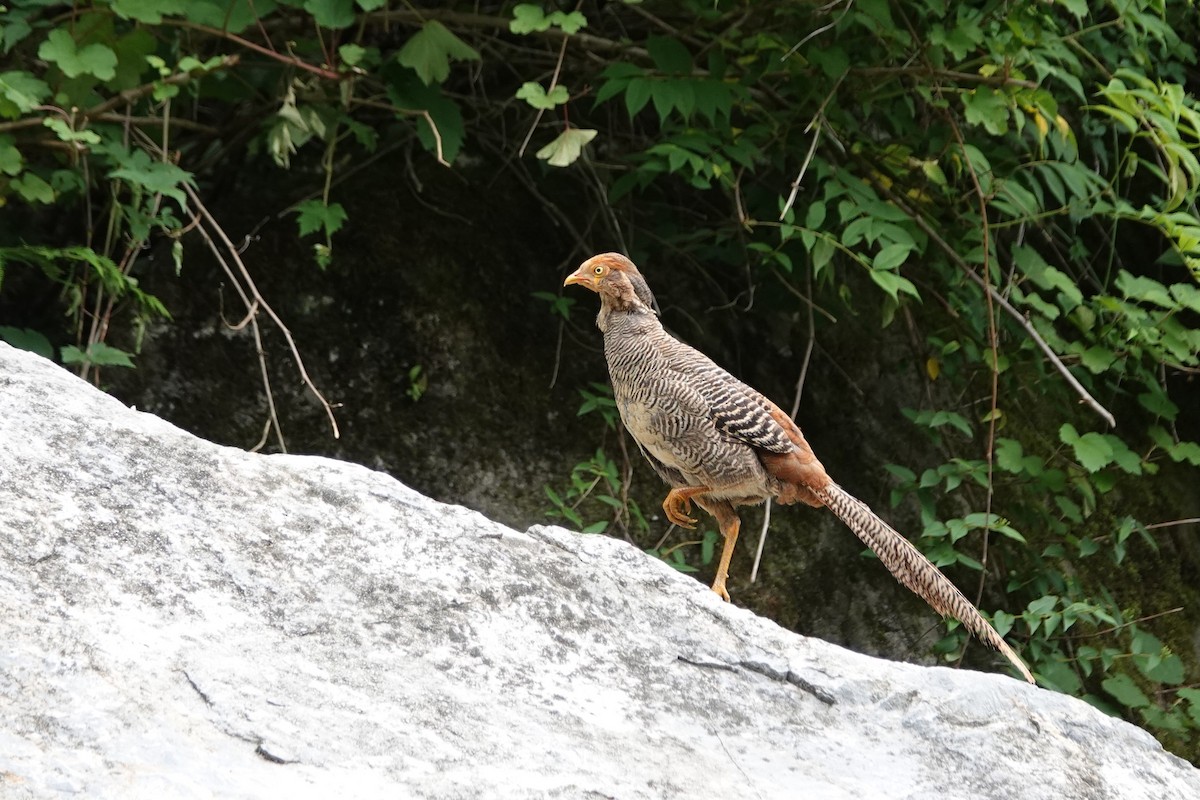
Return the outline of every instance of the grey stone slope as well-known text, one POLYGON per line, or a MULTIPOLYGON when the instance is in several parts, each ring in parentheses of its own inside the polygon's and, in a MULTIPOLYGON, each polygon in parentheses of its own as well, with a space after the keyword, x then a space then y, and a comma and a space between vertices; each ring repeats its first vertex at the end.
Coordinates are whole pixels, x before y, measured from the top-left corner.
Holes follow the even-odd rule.
POLYGON ((1163 751, 1148 734, 1073 700, 1006 677, 885 662, 795 635, 717 598, 704 587, 623 542, 544 526, 518 533, 464 509, 434 502, 367 468, 315 457, 255 455, 207 443, 106 396, 44 359, 0 346, 0 798, 345 798, 406 797, 1087 798, 1191 800, 1200 796, 1200 771, 1163 751))

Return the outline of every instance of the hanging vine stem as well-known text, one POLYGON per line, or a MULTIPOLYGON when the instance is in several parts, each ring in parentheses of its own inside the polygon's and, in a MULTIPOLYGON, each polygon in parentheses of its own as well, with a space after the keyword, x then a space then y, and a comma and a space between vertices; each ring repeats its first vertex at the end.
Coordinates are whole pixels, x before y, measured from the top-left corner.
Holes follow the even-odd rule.
POLYGON ((824 109, 836 93, 841 83, 845 78, 849 71, 842 73, 829 91, 803 132, 813 131, 813 137, 808 151, 797 175, 790 187, 790 192, 780 213, 779 220, 783 220, 791 209, 794 203, 804 176, 815 154, 815 151, 821 137, 824 109))
MULTIPOLYGON (((557 86, 565 56, 567 45, 570 40, 570 36, 564 36, 561 45, 556 65, 551 80, 547 95, 557 86)), ((545 109, 538 109, 536 116, 518 151, 518 157, 522 157, 544 113, 545 109)))
MULTIPOLYGON (((276 325, 286 340, 303 383, 323 407, 329 420, 334 438, 340 438, 340 432, 332 406, 310 378, 301 355, 290 330, 261 294, 231 240, 201 200, 195 190, 184 182, 183 187, 196 211, 214 232, 231 259, 237 267, 237 271, 253 299, 251 304, 239 286, 239 292, 251 313, 257 317, 256 308, 261 308, 276 325)), ((261 341, 258 337, 255 323, 256 341, 261 354, 261 341)), ((274 414, 273 404, 268 391, 268 400, 274 414)))
MULTIPOLYGON (((980 606, 986 584, 992 519, 992 507, 994 496, 994 449, 998 411, 999 347, 997 326, 993 295, 990 273, 991 257, 987 199, 983 190, 973 161, 969 155, 960 129, 952 115, 946 112, 945 117, 961 149, 979 206, 982 241, 982 262, 977 276, 986 286, 985 296, 988 326, 988 343, 992 358, 990 373, 990 411, 988 417, 988 433, 985 451, 987 471, 985 509, 985 524, 982 537, 979 574, 974 601, 976 607, 980 606)), ((962 663, 970 643, 969 637, 958 658, 958 664, 962 663)), ((936 89, 938 97, 942 97, 940 86, 936 89)))
POLYGON ((265 391, 268 408, 268 417, 259 441, 250 450, 257 453, 264 446, 273 428, 276 433, 277 441, 282 452, 287 453, 286 444, 278 417, 266 362, 265 351, 262 345, 261 334, 257 319, 257 304, 250 300, 238 279, 198 214, 190 211, 192 222, 188 225, 195 228, 208 246, 214 257, 224 270, 247 310, 245 317, 234 325, 225 320, 223 301, 220 315, 223 322, 233 331, 243 330, 249 324, 255 340, 256 352, 265 391))
MULTIPOLYGON (((808 337, 799 375, 797 381, 795 393, 789 415, 794 419, 797 414, 813 352, 815 345, 815 326, 814 303, 808 302, 807 331, 808 337)), ((764 506, 764 515, 757 547, 750 575, 750 581, 755 583, 765 545, 771 514, 772 502, 769 497, 764 506)), ((812 290, 812 278, 811 270, 806 275, 806 292, 811 298, 812 290)))

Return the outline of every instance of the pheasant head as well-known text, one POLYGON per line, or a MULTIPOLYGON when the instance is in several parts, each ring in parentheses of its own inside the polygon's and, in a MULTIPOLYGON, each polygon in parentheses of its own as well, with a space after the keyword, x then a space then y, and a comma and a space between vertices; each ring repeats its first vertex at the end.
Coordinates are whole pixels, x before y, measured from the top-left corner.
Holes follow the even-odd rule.
POLYGON ((612 310, 623 311, 646 310, 657 315, 657 304, 647 283, 632 261, 618 253, 610 252, 593 256, 581 264, 564 282, 564 286, 577 284, 596 292, 600 295, 602 304, 612 310))

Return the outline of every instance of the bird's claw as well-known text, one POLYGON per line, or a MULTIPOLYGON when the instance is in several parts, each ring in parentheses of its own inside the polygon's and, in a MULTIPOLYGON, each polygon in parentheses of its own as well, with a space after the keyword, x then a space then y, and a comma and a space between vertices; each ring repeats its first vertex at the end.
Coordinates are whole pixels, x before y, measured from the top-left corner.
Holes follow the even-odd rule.
POLYGON ((718 578, 713 584, 711 588, 714 593, 715 593, 726 602, 730 602, 730 597, 725 586, 725 578, 718 578))
POLYGON ((678 495, 675 491, 671 491, 663 502, 663 509, 669 521, 683 528, 694 529, 697 523, 696 519, 689 516, 692 504, 689 498, 678 495))

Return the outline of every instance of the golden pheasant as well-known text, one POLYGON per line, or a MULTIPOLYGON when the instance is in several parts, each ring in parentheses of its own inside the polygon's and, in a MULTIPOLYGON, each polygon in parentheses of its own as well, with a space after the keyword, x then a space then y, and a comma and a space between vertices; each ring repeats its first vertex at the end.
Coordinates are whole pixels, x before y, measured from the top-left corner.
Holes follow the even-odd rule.
POLYGON ((953 616, 982 641, 1001 652, 1031 684, 1034 680, 1025 664, 970 602, 916 547, 830 478, 793 420, 759 392, 738 380, 701 353, 669 335, 660 324, 650 288, 636 266, 622 254, 604 253, 586 260, 563 284, 578 284, 598 293, 601 303, 597 324, 604 336, 605 352, 617 406, 624 424, 653 468, 671 487, 662 507, 669 521, 691 529, 697 521, 690 516, 692 500, 717 520, 724 543, 712 590, 727 601, 726 578, 740 527, 736 506, 756 504, 770 498, 782 504, 802 503, 829 508, 876 554, 896 579, 943 615, 953 616))

